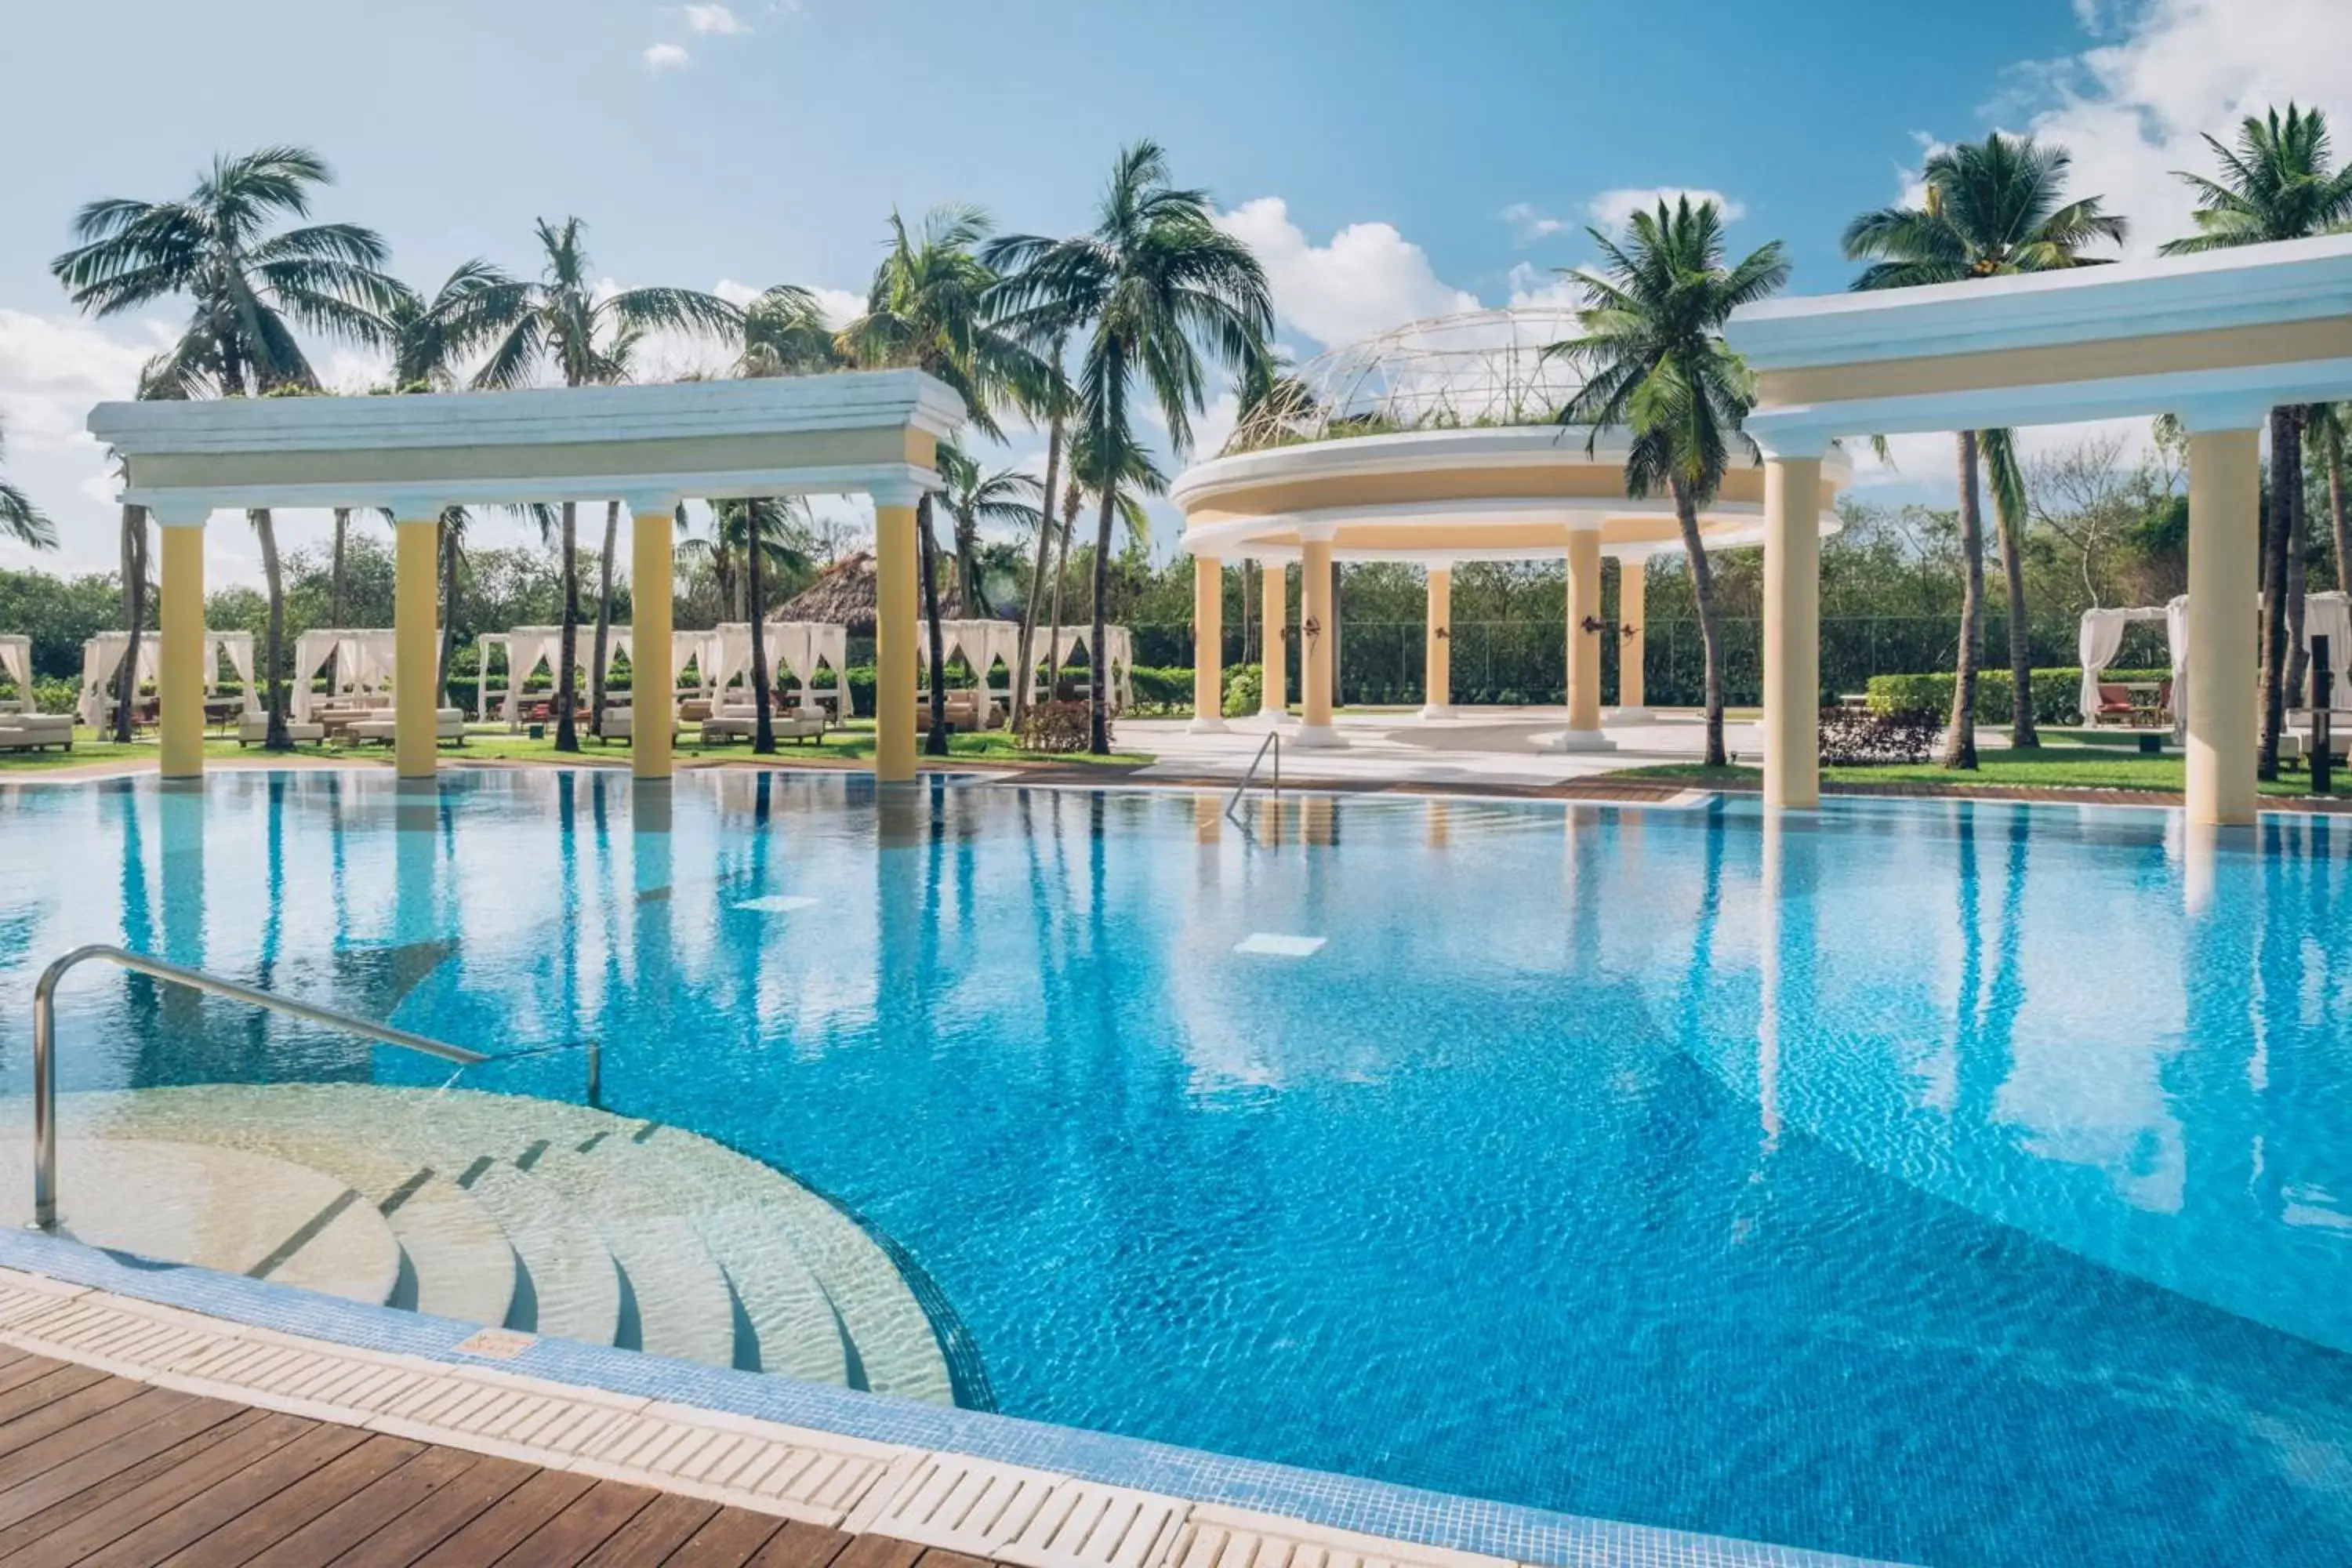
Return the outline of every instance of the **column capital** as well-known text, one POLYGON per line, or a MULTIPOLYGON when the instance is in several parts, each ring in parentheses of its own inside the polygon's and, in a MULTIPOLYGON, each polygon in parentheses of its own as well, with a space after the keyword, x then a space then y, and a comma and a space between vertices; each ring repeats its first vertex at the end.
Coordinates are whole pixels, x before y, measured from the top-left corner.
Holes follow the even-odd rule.
POLYGON ((1297 535, 1302 546, 1312 543, 1330 543, 1336 539, 1337 524, 1329 522, 1307 522, 1297 525, 1297 535))
POLYGON ((432 522, 437 523, 444 510, 455 504, 443 496, 427 492, 395 493, 383 498, 382 504, 390 510, 395 524, 432 522))
POLYGON ((644 489, 623 492, 617 499, 632 519, 658 516, 672 517, 683 499, 677 491, 664 489, 644 489))
POLYGON ((1423 563, 1425 572, 1432 574, 1444 574, 1450 575, 1457 564, 1456 559, 1449 556, 1425 558, 1423 563))
POLYGON ((938 488, 936 476, 919 477, 911 475, 878 478, 866 485, 867 492, 877 508, 911 509, 919 505, 924 495, 938 488))
POLYGON ((2260 395, 2242 394, 2196 398, 2182 402, 2171 411, 2187 434, 2200 435, 2236 431, 2261 431, 2267 424, 2271 408, 2270 400, 2260 395))
POLYGON ((144 503, 144 509, 159 526, 168 528, 204 528, 215 508, 210 501, 165 497, 144 503))
POLYGON ((1825 458, 1835 442, 1834 437, 1826 431, 1794 428, 1759 428, 1751 421, 1747 431, 1768 463, 1810 460, 1817 461, 1825 458))

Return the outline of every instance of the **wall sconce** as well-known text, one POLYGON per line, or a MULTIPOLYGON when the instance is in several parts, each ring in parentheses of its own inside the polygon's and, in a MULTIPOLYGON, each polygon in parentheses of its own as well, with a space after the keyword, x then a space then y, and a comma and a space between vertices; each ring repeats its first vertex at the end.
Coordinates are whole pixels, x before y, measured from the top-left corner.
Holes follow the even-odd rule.
POLYGON ((1621 624, 1620 628, 1621 637, 1630 639, 1639 634, 1641 628, 1637 625, 1628 624, 1621 624))
POLYGON ((1442 625, 1433 628, 1432 635, 1435 639, 1444 640, 1448 639, 1450 636, 1448 628, 1442 625))
POLYGON ((1310 616, 1302 623, 1300 630, 1309 641, 1318 637, 1322 628, 1318 618, 1310 616))
POLYGON ((1583 632, 1596 634, 1604 630, 1615 629, 1616 623, 1604 621, 1595 616, 1586 616, 1580 624, 1583 632))

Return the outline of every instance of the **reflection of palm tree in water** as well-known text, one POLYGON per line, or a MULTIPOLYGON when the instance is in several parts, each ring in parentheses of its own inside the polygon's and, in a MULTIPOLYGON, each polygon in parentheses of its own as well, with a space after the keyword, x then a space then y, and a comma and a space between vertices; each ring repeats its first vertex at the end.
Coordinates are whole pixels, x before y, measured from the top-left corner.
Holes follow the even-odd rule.
MULTIPOLYGON (((1958 1060, 1954 1111, 1963 1130, 1971 1135, 1990 1129, 1996 1118, 1998 1096, 2014 1066, 2016 1025, 2027 999, 2021 967, 2022 911, 2031 832, 2026 807, 2009 806, 2001 900, 1990 993, 1978 1008, 1974 979, 1963 979, 1963 1042, 1958 1060)), ((1981 934, 1974 889, 1973 806, 1963 805, 1963 936, 1967 951, 1964 976, 1980 972, 1981 934)))

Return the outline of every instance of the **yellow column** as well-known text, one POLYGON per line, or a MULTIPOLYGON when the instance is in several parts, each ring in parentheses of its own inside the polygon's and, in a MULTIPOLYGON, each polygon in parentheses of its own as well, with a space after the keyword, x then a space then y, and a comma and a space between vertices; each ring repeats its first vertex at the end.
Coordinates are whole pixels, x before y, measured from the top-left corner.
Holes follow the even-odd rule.
POLYGON ((437 657, 436 570, 438 508, 404 508, 424 515, 398 517, 395 525, 395 568, 394 704, 395 769, 400 778, 432 778, 436 765, 436 716, 437 695, 435 687, 437 657))
POLYGON ((908 783, 915 777, 916 736, 917 580, 916 491, 910 488, 904 492, 876 492, 877 563, 876 766, 877 783, 908 783))
POLYGON ((672 720, 675 678, 672 658, 675 501, 666 498, 635 498, 628 502, 633 521, 631 671, 632 774, 638 780, 667 780, 673 773, 672 720))
POLYGON ((1286 645, 1287 605, 1286 565, 1278 560, 1261 561, 1262 621, 1262 676, 1261 715, 1274 721, 1286 716, 1287 657, 1286 645))
POLYGON ((2186 679, 2187 814, 2191 826, 2252 825, 2257 818, 2257 782, 2259 431, 2253 428, 2192 430, 2189 438, 2189 518, 2186 679))
POLYGON ((1332 650, 1335 639, 1335 608, 1332 599, 1332 542, 1327 538, 1302 541, 1301 636, 1305 647, 1302 673, 1302 723, 1292 742, 1305 748, 1337 747, 1342 744, 1332 724, 1332 650))
POLYGON ((1646 556, 1630 555, 1620 559, 1618 718, 1637 721, 1648 717, 1644 684, 1646 556))
POLYGON ((192 522, 171 522, 161 520, 161 595, 157 684, 160 700, 161 772, 164 779, 201 778, 204 765, 204 515, 192 522))
POLYGON ((1222 563, 1214 558, 1195 554, 1195 598, 1193 616, 1195 710, 1190 728, 1192 732, 1221 732, 1225 729, 1222 716, 1222 616, 1223 583, 1222 563))
POLYGON ((1601 632, 1596 628, 1601 610, 1601 538, 1598 529, 1571 528, 1567 539, 1567 672, 1568 729, 1559 743, 1563 751, 1601 751, 1614 748, 1601 730, 1601 632))
POLYGON ((1451 562, 1433 562, 1427 568, 1424 704, 1421 716, 1424 719, 1443 719, 1454 716, 1450 698, 1450 607, 1451 562))
POLYGON ((1765 737, 1763 800, 1768 807, 1811 808, 1819 805, 1819 529, 1821 460, 1817 455, 1769 457, 1765 476, 1765 509, 1763 685, 1765 737))

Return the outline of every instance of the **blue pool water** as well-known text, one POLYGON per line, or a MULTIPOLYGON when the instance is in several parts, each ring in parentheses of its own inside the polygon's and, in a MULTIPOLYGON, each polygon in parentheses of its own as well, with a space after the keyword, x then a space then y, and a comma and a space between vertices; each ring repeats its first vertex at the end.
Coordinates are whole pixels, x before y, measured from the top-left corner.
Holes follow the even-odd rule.
MULTIPOLYGON (((2352 833, 2317 818, 2211 844, 2159 812, 1851 801, 1771 827, 1751 805, 1650 811, 1371 798, 1297 801, 1246 836, 1192 796, 938 784, 884 809, 856 778, 703 773, 643 799, 614 773, 455 773, 422 803, 373 775, 224 773, 197 796, 121 784, 0 789, 0 1066, 22 1092, 32 973, 71 943, 110 940, 499 1051, 598 1037, 607 1106, 711 1132, 851 1204, 918 1259, 974 1337, 997 1405, 1009 1413, 1546 1508, 1925 1563, 2352 1562, 2352 833), (1235 951, 1256 934, 1323 940, 1305 956, 1235 951)), ((94 973, 75 981, 63 1021, 68 1087, 420 1074, 415 1063, 94 973)), ((576 1060, 556 1054, 492 1069, 490 1086, 577 1098, 576 1060)))

